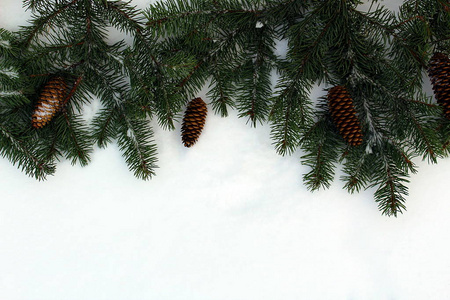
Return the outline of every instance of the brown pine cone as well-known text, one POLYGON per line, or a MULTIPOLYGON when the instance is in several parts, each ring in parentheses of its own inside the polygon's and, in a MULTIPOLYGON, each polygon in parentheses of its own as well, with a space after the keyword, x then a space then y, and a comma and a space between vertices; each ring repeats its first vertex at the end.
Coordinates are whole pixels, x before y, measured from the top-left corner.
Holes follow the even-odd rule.
POLYGON ((54 116, 59 110, 62 106, 67 92, 67 86, 64 78, 58 76, 50 79, 45 85, 42 90, 32 115, 32 126, 36 128, 41 128, 51 121, 54 116))
POLYGON ((444 114, 446 118, 450 120, 450 60, 448 56, 442 53, 436 52, 430 60, 428 70, 428 74, 431 81, 435 97, 438 103, 443 109, 444 114))
POLYGON ((207 107, 205 102, 200 98, 196 98, 189 102, 183 119, 182 128, 182 140, 185 147, 190 147, 194 145, 198 139, 201 133, 205 123, 207 112, 207 107))
POLYGON ((349 144, 353 146, 357 146, 361 144, 363 140, 363 138, 361 126, 356 114, 356 111, 354 107, 352 98, 344 86, 335 86, 328 91, 328 97, 327 95, 329 109, 331 113, 334 123, 338 129, 341 135, 349 144))

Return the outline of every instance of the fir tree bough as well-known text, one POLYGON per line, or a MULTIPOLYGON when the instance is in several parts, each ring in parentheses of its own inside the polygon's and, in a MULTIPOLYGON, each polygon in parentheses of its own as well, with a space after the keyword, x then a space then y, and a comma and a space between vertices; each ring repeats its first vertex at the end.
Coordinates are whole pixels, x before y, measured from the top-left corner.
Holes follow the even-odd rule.
MULTIPOLYGON (((26 0, 24 5, 34 13, 30 24, 16 33, 1 32, 1 73, 0 152, 30 174, 42 178, 54 171, 55 162, 62 156, 85 166, 95 143, 103 147, 116 140, 131 170, 140 178, 151 178, 156 166, 156 148, 148 122, 155 117, 162 128, 173 129, 189 99, 195 98, 200 90, 206 87, 209 104, 216 113, 226 117, 232 108, 252 126, 270 123, 275 150, 282 155, 302 151, 301 162, 311 168, 303 177, 307 187, 312 190, 329 187, 334 179, 336 167, 342 166, 344 187, 351 193, 373 187, 375 200, 383 214, 394 217, 406 209, 408 175, 417 172, 413 159, 419 156, 435 164, 439 158, 447 156, 450 142, 450 121, 437 101, 422 90, 433 53, 440 53, 442 62, 450 53, 450 5, 444 0, 405 0, 398 13, 383 8, 382 1, 332 0, 305 1, 301 0, 167 0, 152 4, 141 13, 130 2, 99 0, 26 0), (46 81, 60 75, 68 84, 69 92, 64 105, 49 124, 37 130, 30 127, 31 109, 46 81), (345 102, 353 105, 351 111, 343 111, 340 104, 333 104, 331 112, 326 95, 335 86, 346 88, 345 102), (93 97, 99 98, 103 107, 90 123, 83 119, 82 109, 93 97), (128 38, 116 43, 108 42, 108 27, 122 31, 128 38), (311 99, 311 89, 318 85, 324 88, 323 98, 311 99), (359 120, 350 133, 342 129, 342 122, 359 120), (278 53, 280 41, 287 43, 287 53, 278 53), (333 118, 336 108, 340 115, 339 123, 333 118), (363 2, 370 5, 370 9, 362 8, 363 2)), ((447 67, 433 66, 434 82, 448 82, 447 67)), ((448 103, 448 86, 438 86, 439 103, 448 103)))
MULTIPOLYGON (((108 28, 113 27, 122 32, 133 36, 140 35, 143 26, 139 11, 128 2, 83 0, 59 1, 26 0, 23 5, 32 11, 32 17, 29 25, 23 27, 14 35, 13 44, 16 48, 22 50, 18 54, 18 84, 27 87, 19 93, 32 104, 40 102, 39 93, 51 95, 45 84, 55 78, 59 78, 67 83, 68 89, 61 107, 55 109, 53 118, 44 126, 35 126, 39 129, 30 129, 32 121, 22 122, 20 138, 31 140, 31 144, 38 145, 35 151, 48 164, 53 164, 62 157, 84 166, 89 163, 94 142, 103 147, 113 140, 117 140, 129 166, 136 176, 145 179, 150 178, 154 173, 156 165, 155 146, 151 139, 152 129, 136 114, 124 65, 124 55, 127 45, 124 40, 114 43, 108 41, 108 28), (82 108, 94 98, 98 98, 103 107, 90 123, 83 119, 82 108)), ((40 106, 48 105, 48 101, 40 106)))

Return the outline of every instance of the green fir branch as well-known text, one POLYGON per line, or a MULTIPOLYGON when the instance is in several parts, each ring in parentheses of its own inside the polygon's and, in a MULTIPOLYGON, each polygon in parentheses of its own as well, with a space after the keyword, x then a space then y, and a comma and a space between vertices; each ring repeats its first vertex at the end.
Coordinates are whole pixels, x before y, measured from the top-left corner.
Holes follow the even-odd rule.
POLYGON ((331 125, 325 116, 322 116, 308 131, 301 142, 302 149, 307 153, 301 157, 302 164, 311 168, 311 171, 304 175, 303 179, 308 189, 314 191, 323 188, 329 188, 334 178, 334 174, 339 155, 339 149, 338 145, 342 144, 333 133, 331 125))
POLYGON ((44 180, 49 175, 53 174, 55 170, 55 166, 53 162, 42 158, 31 148, 32 143, 22 136, 23 137, 18 136, 5 125, 0 123, 0 155, 3 157, 8 159, 11 163, 19 168, 26 174, 40 180, 44 180))
POLYGON ((145 180, 151 179, 155 174, 155 168, 157 168, 156 147, 152 140, 153 135, 152 131, 145 120, 132 120, 126 117, 128 116, 122 114, 120 125, 118 132, 118 144, 121 151, 122 151, 129 168, 134 174, 138 178, 145 180))
POLYGON ((236 106, 234 99, 236 91, 236 88, 234 80, 235 79, 231 72, 226 72, 222 69, 220 70, 213 70, 212 78, 207 95, 211 100, 211 104, 214 112, 221 115, 221 117, 227 117, 229 113, 228 112, 228 108, 235 108, 236 106))
POLYGON ((265 122, 270 110, 270 102, 267 100, 271 98, 272 90, 271 73, 273 65, 273 60, 275 59, 274 50, 273 31, 265 25, 260 24, 261 28, 252 28, 250 34, 254 39, 251 43, 244 63, 238 72, 240 77, 238 82, 236 102, 238 111, 240 111, 239 117, 246 117, 255 128, 258 121, 261 125, 265 122))
POLYGON ((368 12, 360 10, 361 1, 233 0, 167 0, 151 4, 143 12, 133 6, 131 1, 109 0, 24 0, 24 7, 32 11, 31 23, 13 34, 0 28, 0 153, 27 173, 41 179, 54 171, 54 163, 62 157, 86 165, 95 142, 102 148, 116 140, 130 169, 139 178, 148 179, 153 176, 156 165, 156 148, 148 122, 155 118, 162 129, 174 129, 187 102, 207 86, 207 100, 218 115, 227 116, 232 108, 252 125, 270 123, 271 135, 276 151, 281 155, 290 154, 301 148, 303 152, 301 161, 312 169, 303 177, 310 190, 329 187, 334 178, 335 169, 342 163, 344 188, 352 193, 371 187, 377 187, 374 197, 384 215, 396 216, 405 210, 407 176, 417 171, 412 159, 419 156, 434 162, 448 155, 450 147, 449 122, 442 116, 442 108, 423 92, 423 76, 433 52, 450 53, 450 11, 448 3, 442 0, 405 1, 397 14, 373 1, 368 12), (311 87, 322 84, 327 89, 341 84, 349 91, 362 130, 363 144, 355 148, 345 143, 332 120, 324 97, 318 101, 310 99, 311 87), (31 129, 30 116, 44 84, 55 75, 63 77, 69 86, 61 109, 45 128, 31 129), (81 113, 94 97, 99 98, 102 107, 90 122, 81 121, 81 113), (123 33, 125 38, 115 43, 109 42, 111 26, 123 33), (287 53, 277 53, 276 41, 287 42, 287 53), (272 83, 273 70, 279 74, 278 82, 272 83))
POLYGON ((400 172, 394 168, 388 165, 384 169, 379 172, 378 176, 374 179, 378 188, 374 194, 375 200, 378 204, 378 208, 382 213, 384 215, 397 217, 399 213, 403 213, 406 209, 405 203, 406 199, 405 198, 408 194, 408 190, 404 183, 410 182, 404 178, 407 175, 400 172))
POLYGON ((118 134, 117 129, 117 124, 119 116, 117 107, 112 107, 110 108, 102 109, 95 118, 92 123, 92 138, 95 142, 100 148, 104 148, 116 139, 118 134))

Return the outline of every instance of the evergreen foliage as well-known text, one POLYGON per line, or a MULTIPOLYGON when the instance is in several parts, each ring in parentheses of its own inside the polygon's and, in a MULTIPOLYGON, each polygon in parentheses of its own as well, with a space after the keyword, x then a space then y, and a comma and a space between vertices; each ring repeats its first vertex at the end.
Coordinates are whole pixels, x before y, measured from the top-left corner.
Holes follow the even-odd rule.
POLYGON ((143 26, 139 11, 128 3, 121 1, 101 1, 83 0, 61 1, 28 0, 23 2, 27 9, 31 9, 33 14, 29 25, 23 27, 16 34, 15 45, 22 50, 20 54, 21 76, 27 78, 27 88, 22 94, 32 103, 36 103, 40 92, 47 81, 55 76, 62 76, 70 87, 62 109, 58 111, 52 122, 42 129, 31 130, 29 122, 24 122, 22 127, 39 147, 37 151, 48 162, 53 164, 62 157, 70 160, 73 164, 78 163, 83 166, 89 163, 94 143, 104 148, 112 140, 117 140, 130 168, 137 177, 147 179, 153 175, 156 161, 155 153, 156 147, 151 139, 152 129, 134 112, 137 108, 127 103, 132 103, 131 90, 124 67, 124 52, 127 46, 124 40, 114 43, 109 41, 108 30, 112 27, 126 34, 138 35, 143 26), (90 124, 83 117, 83 108, 94 97, 100 99, 102 108, 90 124))
POLYGON ((14 45, 14 35, 4 29, 0 29, 0 154, 8 159, 20 168, 27 174, 39 179, 44 179, 48 174, 52 174, 55 170, 55 166, 53 162, 48 160, 42 152, 39 142, 31 133, 31 102, 23 93, 27 86, 26 84, 27 80, 21 75, 20 56, 20 49, 14 45))
POLYGON ((405 0, 397 14, 383 7, 381 1, 370 1, 370 10, 360 8, 363 1, 353 0, 164 0, 151 5, 141 13, 128 2, 112 0, 24 0, 25 6, 33 11, 31 23, 15 34, 1 30, 0 57, 0 97, 0 152, 34 177, 43 178, 54 171, 55 162, 62 157, 83 165, 87 164, 94 144, 104 147, 116 140, 130 168, 137 177, 147 179, 154 175, 156 164, 156 149, 148 122, 154 117, 162 128, 174 129, 187 102, 206 86, 208 101, 215 113, 227 117, 229 109, 234 109, 252 126, 270 123, 275 150, 282 155, 302 151, 301 162, 311 168, 303 177, 307 187, 312 190, 329 187, 334 180, 336 168, 342 166, 344 187, 351 193, 368 188, 375 188, 374 198, 383 214, 395 216, 404 211, 409 174, 417 171, 412 159, 421 157, 433 163, 448 155, 450 140, 450 123, 434 98, 424 93, 423 86, 430 59, 435 52, 450 55, 450 4, 443 0, 405 0), (63 76, 68 83, 70 91, 65 105, 50 124, 39 130, 30 127, 31 110, 44 83, 54 75, 63 76), (348 143, 341 136, 327 104, 327 91, 336 86, 342 86, 350 95, 361 127, 362 143, 348 143), (94 97, 99 98, 103 107, 91 121, 83 119, 83 108, 94 97), (128 39, 113 43, 108 40, 108 31, 112 26, 123 33, 128 39), (324 88, 324 97, 311 99, 311 89, 318 85, 324 88), (287 53, 277 53, 279 41, 287 42, 287 53))

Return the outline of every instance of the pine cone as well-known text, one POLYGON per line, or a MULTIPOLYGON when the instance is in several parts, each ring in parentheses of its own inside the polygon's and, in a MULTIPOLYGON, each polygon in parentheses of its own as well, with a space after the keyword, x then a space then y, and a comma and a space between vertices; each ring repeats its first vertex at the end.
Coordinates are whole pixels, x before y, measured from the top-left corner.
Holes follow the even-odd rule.
POLYGON ((50 79, 45 85, 42 90, 32 115, 32 126, 36 128, 41 128, 51 121, 54 116, 62 106, 67 90, 67 86, 64 78, 58 76, 50 79))
POLYGON ((432 85, 435 96, 439 105, 441 105, 443 109, 445 117, 450 120, 450 60, 448 56, 442 53, 436 52, 432 57, 429 63, 428 74, 431 80, 432 85))
POLYGON ((185 147, 189 147, 193 146, 198 139, 204 126, 206 118, 207 112, 207 107, 205 102, 200 98, 194 98, 188 105, 183 119, 182 128, 182 140, 185 147))
POLYGON ((357 146, 361 144, 363 139, 362 131, 360 123, 356 115, 356 111, 353 105, 353 101, 350 95, 344 86, 335 86, 328 91, 328 104, 333 120, 339 131, 341 135, 349 144, 353 146, 357 146))

